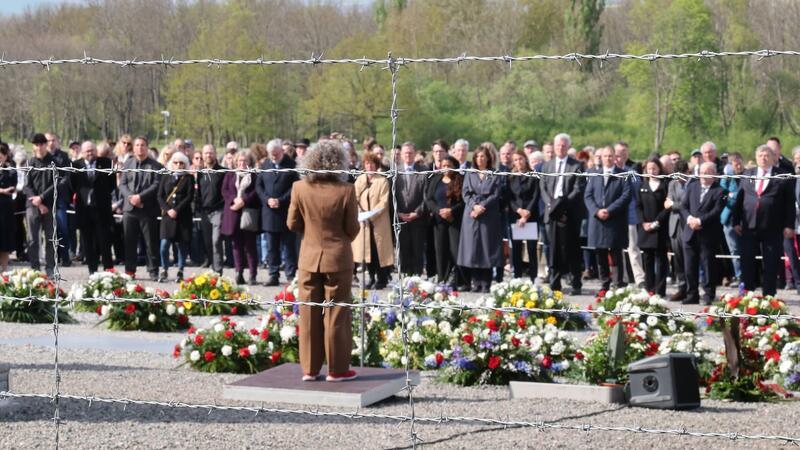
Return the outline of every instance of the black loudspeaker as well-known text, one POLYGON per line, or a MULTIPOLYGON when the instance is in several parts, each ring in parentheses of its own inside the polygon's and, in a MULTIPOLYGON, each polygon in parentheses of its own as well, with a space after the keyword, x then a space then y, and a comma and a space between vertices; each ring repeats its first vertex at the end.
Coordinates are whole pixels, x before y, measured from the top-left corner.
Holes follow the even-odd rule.
POLYGON ((658 355, 634 362, 628 365, 629 377, 629 405, 634 406, 639 406, 664 409, 692 409, 700 407, 700 399, 698 379, 698 374, 693 355, 686 353, 672 353, 663 355, 658 355))

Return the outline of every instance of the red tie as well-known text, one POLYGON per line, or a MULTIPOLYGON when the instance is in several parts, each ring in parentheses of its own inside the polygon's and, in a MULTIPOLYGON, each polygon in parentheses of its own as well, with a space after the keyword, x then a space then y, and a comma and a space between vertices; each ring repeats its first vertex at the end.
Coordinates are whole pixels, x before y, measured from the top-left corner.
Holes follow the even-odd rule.
POLYGON ((764 179, 759 179, 757 186, 756 192, 759 198, 762 194, 763 190, 764 179))

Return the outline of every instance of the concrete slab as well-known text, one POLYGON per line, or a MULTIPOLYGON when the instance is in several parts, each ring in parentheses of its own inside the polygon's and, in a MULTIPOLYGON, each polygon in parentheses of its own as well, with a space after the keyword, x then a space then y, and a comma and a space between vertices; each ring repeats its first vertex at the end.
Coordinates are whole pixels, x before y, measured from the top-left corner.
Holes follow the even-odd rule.
POLYGON ((0 391, 10 391, 10 378, 9 374, 10 372, 10 367, 8 364, 0 363, 0 391))
MULTIPOLYGON (((320 381, 302 382, 302 371, 299 364, 287 363, 235 382, 223 386, 223 398, 259 402, 348 407, 365 407, 401 392, 406 385, 406 376, 404 370, 377 368, 354 368, 358 374, 358 379, 346 382, 326 382, 323 377, 320 381)), ((411 371, 411 384, 418 385, 420 380, 418 371, 411 371)), ((324 365, 321 372, 324 376, 328 370, 324 365)))
POLYGON ((548 383, 524 382, 512 381, 509 384, 510 398, 514 399, 533 398, 564 399, 605 403, 625 403, 625 396, 622 386, 605 386, 583 385, 548 383))
MULTIPOLYGON (((128 336, 124 336, 125 332, 119 332, 120 336, 100 335, 87 335, 63 333, 59 335, 59 347, 71 349, 86 349, 116 351, 138 351, 165 354, 171 354, 174 347, 175 341, 159 340, 128 336)), ((0 345, 31 345, 51 348, 54 347, 53 336, 49 335, 34 336, 8 339, 0 339, 0 345)))

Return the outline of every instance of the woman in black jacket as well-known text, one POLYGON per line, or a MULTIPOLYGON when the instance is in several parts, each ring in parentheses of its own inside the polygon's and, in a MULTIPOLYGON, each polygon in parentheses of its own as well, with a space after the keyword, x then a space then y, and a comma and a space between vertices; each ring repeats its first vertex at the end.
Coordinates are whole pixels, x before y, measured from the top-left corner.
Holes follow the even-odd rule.
POLYGON ((666 278, 669 270, 667 255, 667 250, 669 246, 668 221, 670 210, 664 207, 668 192, 668 180, 654 177, 663 174, 663 168, 658 157, 651 157, 644 163, 643 172, 643 180, 636 194, 636 203, 637 213, 640 223, 638 227, 638 244, 642 252, 642 256, 645 273, 645 288, 649 291, 664 297, 666 293, 666 278))
POLYGON ((158 189, 157 196, 162 212, 162 217, 160 227, 160 251, 162 270, 158 280, 163 283, 168 277, 168 269, 170 264, 169 250, 173 243, 177 243, 178 282, 182 279, 188 250, 192 235, 192 201, 194 197, 194 176, 188 171, 189 159, 181 152, 176 152, 172 156, 167 166, 171 169, 184 172, 176 172, 162 176, 158 189))
MULTIPOLYGON (((508 181, 509 193, 509 207, 510 215, 516 225, 521 226, 537 227, 539 195, 539 186, 538 179, 526 176, 511 176, 508 181)), ((535 281, 538 275, 537 240, 512 240, 512 258, 515 278, 519 278, 525 275, 529 276, 531 281, 535 281), (523 247, 528 252, 528 264, 523 263, 523 247)), ((517 150, 512 157, 512 172, 526 173, 531 171, 526 154, 521 150, 517 150)))
MULTIPOLYGON (((465 280, 456 263, 457 259, 461 224, 464 207, 462 192, 463 176, 454 170, 436 174, 429 180, 425 192, 425 199, 426 205, 433 215, 434 246, 436 253, 437 278, 440 283, 446 283, 454 289, 465 290, 465 280)), ((440 169, 456 169, 460 166, 455 158, 448 156, 441 160, 440 169)))

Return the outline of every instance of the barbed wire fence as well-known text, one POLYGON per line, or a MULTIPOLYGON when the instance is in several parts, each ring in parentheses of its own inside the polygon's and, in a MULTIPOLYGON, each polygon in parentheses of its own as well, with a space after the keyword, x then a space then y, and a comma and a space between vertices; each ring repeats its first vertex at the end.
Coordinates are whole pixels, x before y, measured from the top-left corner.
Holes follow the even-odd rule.
MULTIPOLYGON (((270 301, 253 298, 242 300, 178 299, 155 296, 141 299, 84 297, 80 301, 161 303, 169 300, 204 304, 209 302, 280 307, 294 305, 359 308, 399 308, 405 359, 405 390, 408 395, 409 415, 392 415, 357 412, 327 411, 196 404, 62 394, 59 360, 59 311, 65 301, 56 294, 53 299, 31 295, 27 299, 0 296, 0 300, 44 301, 53 303, 54 362, 53 394, 0 392, 0 398, 45 399, 52 401, 55 447, 60 448, 60 428, 62 421, 60 401, 64 399, 98 403, 151 406, 212 411, 240 411, 258 414, 280 414, 343 418, 353 420, 369 418, 409 423, 409 444, 415 448, 423 441, 417 431, 416 424, 466 423, 523 427, 540 430, 597 431, 769 441, 800 444, 798 436, 695 431, 686 429, 659 429, 636 426, 606 426, 590 424, 563 424, 552 422, 506 421, 492 418, 451 416, 425 417, 416 414, 410 366, 408 326, 409 314, 417 309, 449 309, 463 313, 470 311, 521 312, 563 314, 595 314, 621 316, 631 314, 623 311, 602 311, 579 308, 543 308, 497 307, 482 305, 421 305, 386 303, 327 303, 270 301)), ((391 74, 391 105, 389 110, 391 122, 392 158, 388 172, 371 172, 356 170, 328 171, 313 171, 305 169, 246 169, 250 173, 278 172, 319 173, 339 173, 354 176, 369 174, 395 179, 401 175, 429 176, 451 170, 497 176, 521 176, 541 178, 550 176, 607 177, 632 178, 640 175, 632 172, 614 174, 592 173, 557 174, 484 171, 473 169, 451 169, 410 172, 399 170, 397 162, 398 122, 401 110, 398 106, 398 82, 400 69, 415 64, 458 64, 476 62, 501 62, 562 61, 567 62, 627 60, 654 62, 662 60, 694 59, 699 60, 727 57, 754 57, 759 60, 769 57, 797 57, 800 51, 762 50, 731 52, 702 51, 672 54, 667 53, 623 54, 612 53, 596 54, 567 53, 562 55, 496 56, 470 56, 466 54, 445 58, 416 58, 394 57, 390 52, 385 59, 358 58, 324 59, 322 54, 312 54, 310 59, 268 60, 261 57, 251 60, 161 58, 153 60, 94 58, 84 52, 83 58, 63 59, 34 59, 12 60, 0 55, 0 68, 39 66, 47 70, 58 65, 110 65, 122 68, 155 67, 172 68, 187 65, 204 65, 217 68, 239 65, 267 66, 296 65, 355 65, 361 70, 377 65, 391 74)), ((667 318, 741 318, 771 321, 800 321, 800 316, 785 314, 774 315, 716 312, 693 312, 679 311, 645 314, 667 318)), ((696 175, 673 174, 655 176, 660 179, 729 178, 744 180, 798 178, 793 174, 779 174, 767 176, 741 175, 696 175)), ((59 175, 90 170, 51 166, 21 169, 28 171, 52 171, 54 192, 51 214, 57 210, 59 175)), ((392 183, 391 191, 394 213, 392 228, 395 239, 399 241, 403 223, 398 217, 396 184, 392 183)), ((172 170, 114 169, 93 169, 96 173, 151 172, 162 174, 177 172, 172 170)), ((53 273, 57 293, 60 288, 62 278, 56 256, 53 273)), ((60 244, 54 216, 52 245, 56 255, 60 244)), ((406 276, 399 272, 400 276, 398 286, 399 298, 403 299, 406 276)), ((395 262, 400 265, 400 253, 398 245, 395 249, 395 262)), ((222 172, 243 172, 239 169, 221 169, 222 172)), ((201 169, 198 173, 209 173, 210 169, 201 169)), ((0 168, 0 170, 18 170, 14 168, 0 168)))

